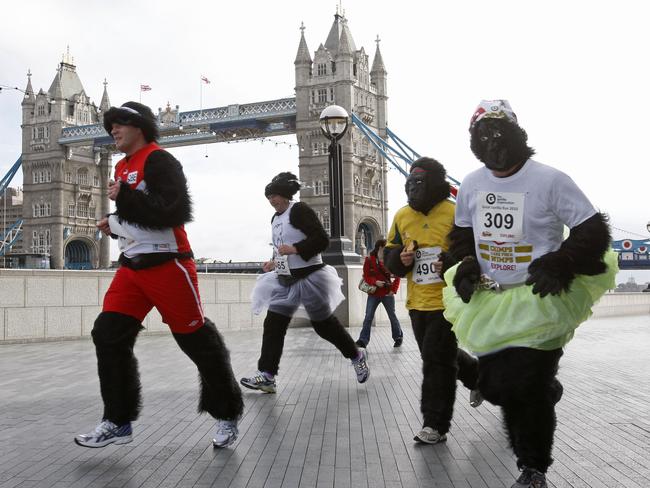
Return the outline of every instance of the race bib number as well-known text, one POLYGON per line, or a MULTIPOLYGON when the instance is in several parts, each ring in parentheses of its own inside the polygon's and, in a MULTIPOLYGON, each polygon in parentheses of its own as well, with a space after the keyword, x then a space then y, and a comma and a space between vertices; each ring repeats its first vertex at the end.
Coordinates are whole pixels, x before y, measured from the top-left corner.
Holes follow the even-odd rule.
POLYGON ((288 256, 284 255, 280 255, 282 256, 278 256, 274 259, 275 265, 275 270, 278 275, 291 275, 290 270, 288 262, 288 256))
POLYGON ((427 248, 420 248, 415 251, 415 258, 412 276, 413 282, 420 285, 424 285, 442 282, 442 280, 436 271, 434 265, 435 262, 439 260, 439 255, 441 251, 441 247, 429 247, 427 248))
POLYGON ((523 239, 523 218, 525 194, 519 193, 477 192, 477 228, 480 239, 498 242, 516 242, 523 239))

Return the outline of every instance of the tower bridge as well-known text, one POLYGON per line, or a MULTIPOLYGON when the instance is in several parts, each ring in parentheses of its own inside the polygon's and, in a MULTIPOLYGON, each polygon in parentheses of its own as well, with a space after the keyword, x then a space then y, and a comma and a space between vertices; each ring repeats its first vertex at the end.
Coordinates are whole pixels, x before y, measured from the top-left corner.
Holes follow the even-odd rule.
MULTIPOLYGON (((22 103, 22 142, 23 198, 22 251, 49 255, 52 268, 102 268, 110 266, 109 239, 100 235, 95 226, 98 217, 109 212, 110 204, 106 190, 111 174, 111 156, 116 150, 112 140, 101 125, 102 114, 111 107, 106 81, 99 106, 92 102, 82 83, 69 52, 64 55, 49 89, 35 91, 29 73, 22 103)), ((328 231, 329 225, 328 141, 321 133, 318 116, 327 105, 337 104, 358 117, 367 128, 382 138, 386 138, 387 90, 387 74, 377 38, 372 64, 364 47, 357 47, 346 17, 337 13, 326 38, 311 54, 302 25, 295 60, 295 97, 185 111, 176 106, 157 110, 161 132, 161 145, 168 147, 213 143, 294 134, 301 149, 298 163, 300 179, 309 183, 300 193, 300 199, 311 205, 328 231)), ((387 231, 386 155, 377 144, 370 144, 359 126, 351 126, 341 141, 343 164, 344 235, 356 243, 357 251, 362 251, 387 231)))

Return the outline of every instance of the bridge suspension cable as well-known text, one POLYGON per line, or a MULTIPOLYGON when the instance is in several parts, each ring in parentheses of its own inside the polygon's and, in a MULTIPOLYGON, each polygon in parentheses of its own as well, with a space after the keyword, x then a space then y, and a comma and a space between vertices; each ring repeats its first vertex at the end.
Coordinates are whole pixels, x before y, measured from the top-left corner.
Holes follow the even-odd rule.
MULTIPOLYGON (((386 159, 395 168, 406 178, 409 174, 408 167, 421 156, 390 129, 386 126, 386 139, 381 137, 370 127, 361 120, 356 114, 352 113, 351 116, 352 122, 358 127, 361 132, 370 142, 386 159)), ((447 179, 450 183, 452 196, 455 199, 460 182, 447 174, 447 179)))

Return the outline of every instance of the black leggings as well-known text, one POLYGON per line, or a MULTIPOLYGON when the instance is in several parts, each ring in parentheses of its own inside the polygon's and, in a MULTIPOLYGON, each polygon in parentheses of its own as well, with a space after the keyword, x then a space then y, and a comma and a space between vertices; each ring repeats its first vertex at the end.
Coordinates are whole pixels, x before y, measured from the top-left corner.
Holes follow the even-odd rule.
MULTIPOLYGON (((142 327, 138 320, 130 316, 114 312, 103 312, 97 317, 92 331, 92 335, 96 350, 101 393, 104 405, 103 419, 109 420, 118 425, 122 425, 138 418, 141 408, 141 391, 137 360, 133 352, 133 348, 138 334, 142 327)), ((243 403, 240 389, 235 380, 230 364, 229 354, 222 339, 215 326, 209 319, 205 319, 205 323, 194 332, 189 334, 174 334, 174 337, 181 348, 198 367, 201 386, 201 394, 199 402, 199 411, 206 411, 216 418, 233 420, 239 417, 243 411, 243 403)))
POLYGON ((421 395, 421 408, 424 426, 432 427, 442 434, 447 433, 450 427, 452 417, 456 391, 456 382, 457 376, 468 389, 475 389, 478 375, 477 366, 477 360, 458 347, 456 338, 451 329, 451 325, 443 316, 443 310, 431 311, 409 310, 413 330, 421 355, 423 363, 423 377, 421 395))
POLYGON ((518 347, 505 350, 479 358, 479 388, 483 396, 493 404, 501 406, 504 423, 511 446, 517 458, 517 464, 520 469, 524 466, 546 472, 552 461, 551 455, 556 423, 555 404, 561 399, 563 387, 556 377, 560 359, 563 353, 561 349, 547 351, 518 347))
MULTIPOLYGON (((291 317, 268 311, 264 323, 264 327, 261 352, 258 362, 258 370, 275 375, 278 373, 280 360, 283 350, 285 336, 291 317)), ((358 355, 358 349, 351 336, 335 316, 332 315, 323 321, 311 321, 312 326, 318 335, 332 344, 348 359, 355 359, 358 355)))

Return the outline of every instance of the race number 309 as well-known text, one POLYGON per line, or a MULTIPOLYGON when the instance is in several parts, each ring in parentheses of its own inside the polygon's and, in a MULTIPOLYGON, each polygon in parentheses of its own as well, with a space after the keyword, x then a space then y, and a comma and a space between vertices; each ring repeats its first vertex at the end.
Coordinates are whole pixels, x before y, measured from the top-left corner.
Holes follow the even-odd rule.
POLYGON ((514 219, 513 215, 509 213, 503 214, 499 213, 485 212, 484 215, 485 220, 483 224, 487 228, 491 228, 502 229, 500 228, 511 229, 514 223, 514 219))

